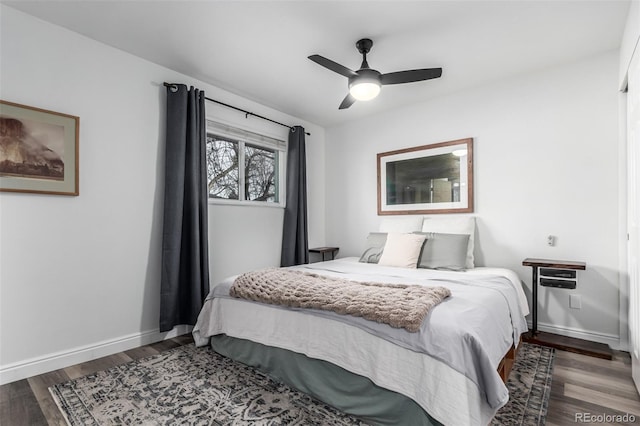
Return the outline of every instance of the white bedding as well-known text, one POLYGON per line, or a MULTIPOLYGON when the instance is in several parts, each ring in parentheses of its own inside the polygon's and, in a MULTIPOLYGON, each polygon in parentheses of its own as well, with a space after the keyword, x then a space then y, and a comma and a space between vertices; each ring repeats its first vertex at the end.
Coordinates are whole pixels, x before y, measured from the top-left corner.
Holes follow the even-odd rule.
MULTIPOLYGON (((222 333, 244 339, 305 354, 310 357, 329 361, 349 371, 367 377, 380 386, 403 394, 413 399, 433 417, 446 425, 470 425, 487 424, 500 406, 504 405, 508 399, 506 387, 500 382, 504 388, 497 402, 491 406, 476 383, 467 376, 436 357, 407 349, 347 323, 316 315, 309 315, 275 306, 249 302, 241 299, 210 297, 205 304, 193 332, 196 344, 200 346, 207 345, 210 336, 222 333)), ((416 281, 425 271, 358 263, 356 258, 346 258, 316 266, 328 275, 350 271, 356 279, 376 277, 385 282, 416 281)), ((461 275, 466 277, 499 275, 508 278, 515 287, 522 317, 528 313, 528 306, 519 280, 513 271, 494 268, 476 268, 465 272, 429 272, 443 279, 452 279, 461 275)), ((488 348, 488 354, 497 364, 504 354, 503 349, 488 348)))
POLYGON ((530 312, 528 302, 521 282, 517 274, 511 270, 502 268, 484 267, 477 267, 469 270, 462 272, 469 275, 498 275, 503 276, 511 282, 516 290, 520 307, 524 316, 528 316, 530 312))

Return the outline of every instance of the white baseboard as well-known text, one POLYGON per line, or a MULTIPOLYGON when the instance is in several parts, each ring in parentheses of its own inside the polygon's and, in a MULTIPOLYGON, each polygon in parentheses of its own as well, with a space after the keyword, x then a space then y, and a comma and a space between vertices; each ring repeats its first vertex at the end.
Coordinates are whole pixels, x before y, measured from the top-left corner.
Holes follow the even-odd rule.
MULTIPOLYGON (((192 327, 181 325, 166 333, 160 333, 158 329, 133 334, 114 339, 107 340, 91 345, 75 348, 71 350, 58 352, 6 365, 0 366, 0 385, 6 384, 19 380, 92 360, 181 335, 191 332, 192 327)), ((593 332, 573 328, 557 326, 550 324, 538 323, 538 330, 542 331, 606 344, 614 349, 628 351, 628 348, 620 347, 620 339, 617 335, 593 332)))
MULTIPOLYGON (((538 330, 541 331, 584 340, 606 344, 614 349, 621 350, 626 350, 620 347, 620 337, 617 335, 595 332, 574 328, 542 323, 538 323, 538 330)), ((529 322, 529 327, 532 327, 529 322)))
POLYGON ((191 332, 192 326, 180 325, 168 332, 160 333, 158 329, 136 333, 114 339, 107 340, 90 345, 79 347, 66 351, 62 351, 5 365, 0 366, 0 385, 74 365, 142 346, 191 332))

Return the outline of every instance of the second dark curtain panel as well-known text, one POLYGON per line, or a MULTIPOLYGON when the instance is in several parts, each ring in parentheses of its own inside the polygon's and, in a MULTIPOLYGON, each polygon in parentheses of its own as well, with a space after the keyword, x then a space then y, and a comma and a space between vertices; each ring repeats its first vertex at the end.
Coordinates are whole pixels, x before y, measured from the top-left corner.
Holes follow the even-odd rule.
POLYGON ((160 322, 160 332, 168 331, 178 324, 194 325, 203 302, 209 291, 208 235, 207 216, 208 198, 206 168, 205 92, 193 88, 189 89, 183 85, 170 85, 167 89, 167 108, 165 184, 161 287, 160 322))
POLYGON ((295 125, 289 134, 287 157, 286 206, 284 214, 284 220, 281 259, 281 266, 290 266, 300 264, 305 264, 309 262, 308 241, 307 212, 306 171, 305 133, 304 128, 295 125))

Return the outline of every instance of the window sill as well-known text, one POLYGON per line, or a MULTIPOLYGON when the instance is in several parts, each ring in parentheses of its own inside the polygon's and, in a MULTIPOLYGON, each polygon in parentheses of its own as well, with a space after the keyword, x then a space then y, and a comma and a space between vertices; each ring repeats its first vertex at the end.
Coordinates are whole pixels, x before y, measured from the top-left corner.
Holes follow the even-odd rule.
POLYGON ((273 203, 257 201, 249 201, 229 200, 213 198, 208 198, 208 205, 223 205, 238 206, 255 207, 278 208, 284 209, 286 204, 282 203, 273 203))

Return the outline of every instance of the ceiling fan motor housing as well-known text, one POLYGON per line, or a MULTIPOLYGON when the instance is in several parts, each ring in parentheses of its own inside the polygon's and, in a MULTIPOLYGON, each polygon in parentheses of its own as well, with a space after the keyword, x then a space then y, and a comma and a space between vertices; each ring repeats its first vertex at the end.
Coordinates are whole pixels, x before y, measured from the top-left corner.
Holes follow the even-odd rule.
POLYGON ((376 70, 370 69, 361 69, 355 72, 357 75, 349 77, 349 81, 348 86, 350 88, 355 84, 361 83, 368 82, 374 83, 380 85, 380 79, 381 73, 376 70))

